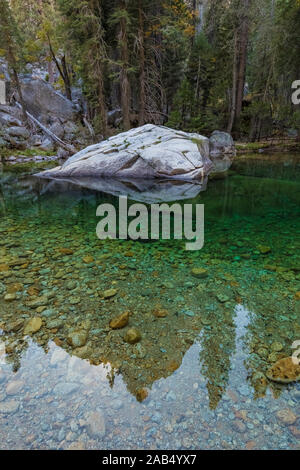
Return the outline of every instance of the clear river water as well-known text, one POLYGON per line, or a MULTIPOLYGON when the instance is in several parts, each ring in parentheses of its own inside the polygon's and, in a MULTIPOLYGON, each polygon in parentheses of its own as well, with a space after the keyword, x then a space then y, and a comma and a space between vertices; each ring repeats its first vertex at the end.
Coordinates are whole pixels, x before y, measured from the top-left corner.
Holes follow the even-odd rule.
POLYGON ((0 449, 300 449, 300 382, 283 385, 269 381, 265 373, 278 359, 291 356, 293 342, 300 340, 300 242, 300 156, 275 154, 241 157, 237 159, 227 177, 212 178, 201 187, 176 185, 171 188, 143 187, 139 184, 104 181, 99 187, 92 182, 50 182, 31 177, 16 177, 9 173, 0 175, 0 449), (118 197, 125 188, 130 197, 130 202, 166 199, 171 192, 173 201, 205 204, 205 244, 201 251, 185 251, 185 241, 175 240, 99 240, 96 235, 96 209, 99 204, 108 202, 118 207, 118 197), (109 321, 129 311, 129 324, 119 329, 111 329, 109 321), (123 340, 130 328, 136 328, 142 337, 135 345, 123 340))

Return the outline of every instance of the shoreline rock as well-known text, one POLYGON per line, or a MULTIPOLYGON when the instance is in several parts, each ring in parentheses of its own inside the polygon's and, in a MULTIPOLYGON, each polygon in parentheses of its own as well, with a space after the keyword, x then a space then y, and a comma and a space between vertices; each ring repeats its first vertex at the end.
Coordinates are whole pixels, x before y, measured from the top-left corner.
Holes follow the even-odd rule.
MULTIPOLYGON (((158 178, 164 178, 182 180, 201 180, 213 170, 213 163, 210 158, 210 142, 208 138, 195 133, 188 133, 175 130, 162 126, 146 125, 112 137, 98 144, 90 146, 69 158, 62 166, 40 173, 36 176, 44 177, 99 176, 145 178, 149 179, 158 178)), ((235 153, 233 141, 229 134, 221 133, 227 136, 228 145, 226 151, 230 147, 233 155, 235 153)), ((218 139, 216 135, 214 146, 217 146, 218 139)), ((220 153, 223 147, 219 146, 220 153)))

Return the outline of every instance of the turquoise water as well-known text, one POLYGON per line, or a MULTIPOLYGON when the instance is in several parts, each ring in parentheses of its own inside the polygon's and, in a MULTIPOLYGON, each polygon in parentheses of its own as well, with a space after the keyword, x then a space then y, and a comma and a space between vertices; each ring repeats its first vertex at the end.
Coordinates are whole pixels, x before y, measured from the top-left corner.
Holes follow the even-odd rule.
POLYGON ((292 343, 300 339, 299 276, 299 205, 300 199, 299 156, 257 156, 238 159, 228 177, 217 177, 196 188, 192 185, 165 188, 145 187, 128 181, 122 190, 117 182, 107 182, 96 190, 95 181, 75 181, 71 183, 41 181, 31 177, 17 179, 8 173, 1 176, 0 200, 0 449, 299 449, 300 423, 300 383, 281 385, 268 381, 265 373, 279 358, 292 356, 292 343), (184 241, 165 241, 99 240, 96 235, 96 207, 105 201, 118 206, 117 194, 123 190, 138 201, 163 199, 172 194, 183 202, 205 204, 205 245, 201 251, 187 252, 184 241), (121 329, 110 329, 110 320, 129 311, 129 324, 121 329), (129 328, 136 328, 142 337, 134 346, 123 340, 129 328), (195 268, 206 270, 199 278, 195 274, 195 268))

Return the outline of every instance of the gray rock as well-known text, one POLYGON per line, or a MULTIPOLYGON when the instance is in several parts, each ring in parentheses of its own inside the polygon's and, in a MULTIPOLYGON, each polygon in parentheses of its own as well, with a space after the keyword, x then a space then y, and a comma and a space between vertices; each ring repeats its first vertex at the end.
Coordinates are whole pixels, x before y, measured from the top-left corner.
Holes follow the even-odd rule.
POLYGON ((30 140, 30 144, 33 146, 40 146, 42 144, 43 138, 41 135, 35 134, 36 135, 31 136, 30 140))
POLYGON ((54 88, 48 83, 40 79, 26 78, 21 81, 21 86, 24 100, 28 110, 32 114, 37 118, 47 122, 49 120, 49 116, 54 116, 64 121, 74 120, 77 116, 77 112, 72 102, 54 90, 54 88))
POLYGON ((6 378, 6 376, 4 372, 2 372, 4 371, 0 369, 0 383, 4 382, 4 381, 6 378))
POLYGON ((19 402, 18 402, 14 400, 7 400, 9 401, 1 402, 0 405, 0 414, 12 414, 19 410, 19 406, 19 402))
POLYGON ((166 396, 166 399, 169 403, 170 401, 174 401, 176 400, 176 396, 174 392, 172 390, 168 392, 166 396))
POLYGON ((66 160, 70 155, 70 154, 67 150, 63 149, 60 147, 58 150, 57 155, 58 159, 66 160))
POLYGON ((123 403, 122 400, 118 399, 114 400, 111 404, 111 408, 115 410, 118 410, 122 408, 123 407, 123 403))
POLYGON ((242 385, 238 387, 238 391, 240 395, 244 396, 248 396, 249 395, 249 391, 247 385, 242 385))
POLYGON ((116 126, 118 120, 122 119, 122 112, 121 108, 117 108, 113 110, 108 112, 107 115, 108 124, 114 126, 116 126))
POLYGON ((59 122, 57 121, 51 125, 49 129, 51 132, 61 139, 63 139, 65 133, 64 128, 64 126, 59 122))
POLYGON ((80 330, 69 334, 67 338, 68 343, 74 348, 76 348, 84 346, 86 344, 88 336, 88 331, 84 330, 80 330))
POLYGON ((75 383, 66 382, 62 382, 60 383, 59 383, 54 387, 53 392, 56 395, 68 395, 74 392, 79 388, 79 384, 75 383))
POLYGON ((6 136, 8 137, 4 136, 8 141, 9 142, 11 147, 18 150, 26 150, 28 145, 27 146, 27 141, 17 139, 8 135, 6 136))
POLYGON ((13 126, 9 128, 7 132, 10 136, 16 137, 20 137, 24 139, 28 139, 30 135, 29 131, 24 127, 21 127, 13 126))
POLYGON ((102 438, 105 436, 106 432, 105 420, 103 414, 99 411, 95 411, 93 412, 92 412, 87 415, 86 424, 87 430, 89 435, 94 438, 102 438))
POLYGON ((5 112, 0 112, 0 124, 7 126, 22 126, 22 122, 14 116, 4 113, 5 112))
POLYGON ((292 138, 297 138, 299 135, 299 130, 297 129, 289 128, 291 129, 287 129, 287 135, 292 138))
POLYGON ((50 329, 58 329, 62 328, 64 324, 63 320, 56 319, 58 320, 53 320, 48 322, 47 324, 47 328, 50 329))
POLYGON ((155 126, 149 124, 118 135, 98 144, 89 147, 70 157, 64 165, 42 173, 41 175, 50 177, 89 176, 113 176, 117 178, 125 177, 140 178, 162 178, 190 180, 201 180, 212 168, 212 163, 209 158, 209 139, 198 134, 192 134, 174 130, 161 126, 155 126))
POLYGON ((68 121, 68 122, 64 124, 64 132, 67 134, 74 134, 78 133, 78 127, 74 122, 70 121, 68 121))
POLYGON ((66 287, 69 290, 74 290, 77 286, 78 285, 76 281, 72 280, 71 280, 67 282, 66 287))
POLYGON ((47 138, 45 138, 44 140, 43 138, 41 145, 39 146, 39 150, 40 149, 47 152, 48 151, 53 151, 54 149, 54 145, 52 140, 47 138))
POLYGON ((213 158, 219 157, 223 157, 227 155, 235 156, 236 152, 234 142, 231 135, 228 133, 220 131, 214 131, 209 140, 210 144, 210 156, 213 158))
POLYGON ((64 440, 66 435, 65 430, 62 428, 61 428, 58 434, 58 441, 60 442, 64 440))
POLYGON ((72 432, 77 432, 78 430, 79 429, 77 424, 75 420, 73 420, 75 419, 71 420, 70 424, 70 428, 72 432))

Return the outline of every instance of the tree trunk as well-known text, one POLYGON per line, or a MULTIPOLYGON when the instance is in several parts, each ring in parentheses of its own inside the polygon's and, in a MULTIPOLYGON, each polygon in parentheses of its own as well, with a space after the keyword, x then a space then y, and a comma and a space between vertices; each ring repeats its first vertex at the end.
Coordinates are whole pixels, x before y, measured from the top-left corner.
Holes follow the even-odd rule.
POLYGON ((237 53, 238 55, 237 48, 237 31, 235 31, 234 36, 234 52, 233 69, 232 90, 231 103, 231 107, 228 125, 227 128, 227 132, 230 133, 232 132, 234 122, 236 114, 236 106, 237 84, 237 53))
POLYGON ((27 113, 26 105, 24 101, 20 83, 17 71, 16 64, 16 60, 12 49, 9 45, 8 50, 8 62, 11 68, 13 73, 13 77, 17 91, 19 98, 21 106, 23 117, 23 118, 25 125, 29 124, 28 120, 27 113))
POLYGON ((250 0, 245 0, 245 13, 242 19, 240 39, 239 50, 239 61, 237 81, 237 93, 236 116, 236 120, 238 121, 240 117, 242 110, 242 104, 244 95, 245 79, 246 66, 249 35, 249 20, 248 9, 250 6, 250 0))
POLYGON ((103 137, 107 137, 107 112, 104 93, 104 89, 103 74, 102 65, 99 60, 98 63, 98 103, 101 121, 101 127, 103 135, 103 137))
POLYGON ((142 0, 139 0, 139 50, 140 74, 139 78, 140 86, 139 109, 139 126, 145 125, 145 108, 146 104, 145 81, 145 51, 144 28, 144 12, 142 8, 142 0))
MULTIPOLYGON (((122 63, 120 76, 121 98, 121 104, 123 115, 123 123, 125 131, 129 130, 131 126, 130 121, 130 105, 131 95, 130 84, 128 74, 129 57, 128 48, 128 43, 127 24, 126 17, 122 17, 120 21, 120 36, 121 58, 122 63)), ((123 2, 123 9, 126 10, 126 4, 127 3, 123 2)))
POLYGON ((89 53, 89 61, 92 65, 93 77, 97 86, 97 111, 99 112, 101 123, 101 130, 103 137, 107 137, 107 111, 105 99, 104 82, 103 62, 104 62, 105 51, 103 41, 101 34, 101 19, 99 25, 98 18, 95 22, 95 17, 101 18, 101 8, 99 2, 96 0, 91 0, 89 3, 89 9, 90 13, 93 18, 91 27, 94 35, 97 40, 95 43, 94 47, 92 47, 89 53))
POLYGON ((64 54, 61 61, 63 70, 64 78, 65 89, 67 98, 71 101, 72 101, 72 95, 70 78, 66 62, 66 58, 64 54))
POLYGON ((72 100, 71 88, 69 76, 66 65, 65 56, 63 56, 62 63, 62 68, 60 65, 57 59, 53 49, 49 35, 47 35, 48 39, 48 42, 50 53, 56 66, 61 77, 64 83, 66 95, 69 100, 72 100))
POLYGON ((249 14, 249 9, 251 5, 251 0, 244 0, 241 13, 238 18, 239 26, 235 31, 234 40, 234 55, 233 76, 232 99, 232 104, 228 127, 228 132, 232 132, 233 129, 238 130, 242 110, 246 73, 247 56, 249 36, 249 25, 250 21, 249 14))

